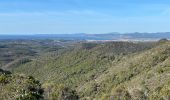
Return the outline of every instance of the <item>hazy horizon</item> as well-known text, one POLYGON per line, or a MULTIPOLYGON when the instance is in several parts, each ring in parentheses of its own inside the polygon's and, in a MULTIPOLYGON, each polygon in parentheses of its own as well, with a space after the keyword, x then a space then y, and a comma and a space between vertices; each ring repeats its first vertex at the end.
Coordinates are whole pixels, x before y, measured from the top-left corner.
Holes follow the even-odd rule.
POLYGON ((0 35, 17 35, 15 36, 20 35, 63 35, 61 34, 65 35, 64 34, 72 35, 85 34, 89 35, 88 34, 90 35, 91 34, 91 35, 96 34, 152 34, 165 33, 170 33, 170 32, 126 32, 128 33, 114 32, 102 33, 83 33, 79 32, 81 33, 41 33, 43 34, 39 33, 31 33, 27 34, 21 33, 10 33, 4 34, 6 33, 0 33, 0 35))

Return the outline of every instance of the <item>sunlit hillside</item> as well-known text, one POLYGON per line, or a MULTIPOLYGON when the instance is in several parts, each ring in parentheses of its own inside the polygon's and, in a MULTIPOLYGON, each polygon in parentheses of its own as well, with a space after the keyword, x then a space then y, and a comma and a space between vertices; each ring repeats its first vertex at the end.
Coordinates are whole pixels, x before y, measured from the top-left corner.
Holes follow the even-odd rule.
POLYGON ((124 100, 168 100, 170 97, 170 88, 169 90, 170 82, 170 46, 170 42, 166 40, 162 40, 158 42, 139 42, 135 43, 131 42, 117 42, 81 43, 77 44, 69 49, 63 49, 63 52, 54 51, 52 52, 48 52, 35 58, 32 58, 31 61, 24 63, 14 67, 10 67, 10 71, 15 74, 24 74, 28 76, 32 76, 39 80, 42 86, 40 87, 44 90, 42 97, 45 99, 50 99, 59 100, 63 98, 66 98, 61 100, 78 100, 76 99, 85 100, 111 100, 109 99, 124 100))

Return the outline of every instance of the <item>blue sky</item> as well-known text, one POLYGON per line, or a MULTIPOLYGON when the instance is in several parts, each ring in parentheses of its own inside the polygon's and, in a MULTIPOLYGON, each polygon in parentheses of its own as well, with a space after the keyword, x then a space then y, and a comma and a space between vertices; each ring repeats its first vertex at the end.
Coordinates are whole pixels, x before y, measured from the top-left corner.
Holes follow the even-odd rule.
POLYGON ((50 34, 73 33, 97 33, 118 32, 124 33, 129 32, 165 32, 170 31, 170 0, 0 0, 0 34, 50 34))

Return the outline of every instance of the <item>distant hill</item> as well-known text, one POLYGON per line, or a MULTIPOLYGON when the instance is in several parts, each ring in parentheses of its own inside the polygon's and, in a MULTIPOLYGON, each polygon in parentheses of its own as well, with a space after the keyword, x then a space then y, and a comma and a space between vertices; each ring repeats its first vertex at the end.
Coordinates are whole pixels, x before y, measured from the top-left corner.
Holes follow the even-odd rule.
POLYGON ((43 40, 0 40, 0 67, 4 67, 6 70, 6 68, 10 68, 10 66, 16 66, 21 63, 25 63, 31 60, 31 58, 33 58, 45 53, 49 52, 53 52, 62 50, 63 52, 63 49, 67 49, 71 47, 76 44, 77 44, 77 41, 72 41, 60 40, 62 41, 54 40, 50 40, 47 39, 43 40))
POLYGON ((28 40, 33 39, 57 39, 61 40, 59 39, 70 40, 110 40, 117 41, 115 40, 122 41, 154 41, 164 38, 170 39, 170 32, 164 32, 160 33, 127 33, 123 34, 117 33, 113 33, 97 34, 87 34, 83 33, 75 34, 45 34, 29 35, 0 35, 0 39, 30 39, 28 40))

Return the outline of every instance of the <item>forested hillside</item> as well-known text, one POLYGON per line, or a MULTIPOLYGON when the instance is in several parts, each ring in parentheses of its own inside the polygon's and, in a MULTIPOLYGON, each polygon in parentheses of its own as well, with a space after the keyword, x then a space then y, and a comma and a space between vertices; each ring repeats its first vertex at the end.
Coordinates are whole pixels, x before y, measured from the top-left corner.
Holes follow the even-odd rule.
POLYGON ((39 56, 41 56, 41 55, 49 52, 64 51, 63 49, 68 49, 78 43, 75 41, 63 40, 0 40, 0 67, 3 67, 5 69, 11 69, 11 67, 15 67, 19 65, 19 64, 23 64, 29 62, 33 59, 34 59, 39 56))
MULTIPOLYGON (((71 43, 65 48, 57 50, 45 52, 36 57, 32 57, 30 61, 23 63, 17 64, 13 63, 8 70, 14 74, 2 74, 0 80, 3 80, 1 84, 0 83, 2 93, 0 95, 3 99, 12 94, 17 99, 19 94, 13 94, 14 93, 7 88, 16 88, 15 84, 19 82, 21 86, 17 89, 19 89, 24 86, 24 91, 27 91, 29 84, 28 85, 27 80, 31 80, 33 84, 39 84, 38 87, 36 86, 34 90, 38 90, 37 95, 31 93, 29 89, 30 98, 38 99, 53 100, 114 100, 169 100, 170 98, 170 42, 166 40, 162 40, 158 42, 92 42, 77 42, 71 43), (6 79, 8 81, 6 84, 6 79)), ((21 98, 22 100, 26 99, 21 98)))

